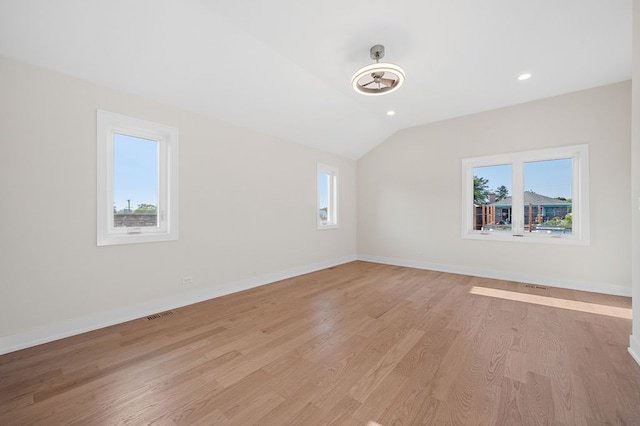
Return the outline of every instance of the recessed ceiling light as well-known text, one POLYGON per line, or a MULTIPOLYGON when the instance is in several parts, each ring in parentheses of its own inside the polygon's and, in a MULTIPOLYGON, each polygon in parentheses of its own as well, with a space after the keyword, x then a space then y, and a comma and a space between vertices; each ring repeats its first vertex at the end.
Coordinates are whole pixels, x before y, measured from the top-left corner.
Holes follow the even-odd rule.
POLYGON ((524 73, 518 76, 518 80, 523 81, 523 80, 527 80, 532 77, 532 74, 528 73, 524 73))
POLYGON ((387 111, 386 115, 391 116, 395 115, 396 113, 396 112, 392 110, 388 110, 390 111, 387 111))

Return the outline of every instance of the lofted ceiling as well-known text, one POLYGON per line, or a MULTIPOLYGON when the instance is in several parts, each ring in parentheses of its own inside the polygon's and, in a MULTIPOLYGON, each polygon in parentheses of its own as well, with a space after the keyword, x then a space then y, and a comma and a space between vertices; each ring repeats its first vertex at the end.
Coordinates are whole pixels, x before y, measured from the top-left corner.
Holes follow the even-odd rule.
POLYGON ((325 0, 321 2, 291 0, 0 0, 0 54, 113 88, 126 91, 278 137, 356 159, 400 129, 624 80, 631 79, 631 0, 386 0, 325 0), (386 47, 385 61, 401 65, 406 73, 406 84, 394 93, 375 97, 356 94, 351 87, 351 77, 358 68, 372 63, 368 49, 376 43, 386 47), (519 82, 516 77, 526 71, 533 75, 531 79, 519 82), (396 111, 395 116, 386 116, 388 110, 396 111))

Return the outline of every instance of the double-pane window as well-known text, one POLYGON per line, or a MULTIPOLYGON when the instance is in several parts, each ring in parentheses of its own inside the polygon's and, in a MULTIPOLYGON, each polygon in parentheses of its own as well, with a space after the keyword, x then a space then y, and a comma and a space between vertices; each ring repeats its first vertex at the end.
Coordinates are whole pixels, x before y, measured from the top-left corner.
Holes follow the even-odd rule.
POLYGON ((466 159, 462 160, 463 178, 463 237, 474 239, 522 240, 554 243, 589 244, 588 181, 588 145, 574 146, 466 159))

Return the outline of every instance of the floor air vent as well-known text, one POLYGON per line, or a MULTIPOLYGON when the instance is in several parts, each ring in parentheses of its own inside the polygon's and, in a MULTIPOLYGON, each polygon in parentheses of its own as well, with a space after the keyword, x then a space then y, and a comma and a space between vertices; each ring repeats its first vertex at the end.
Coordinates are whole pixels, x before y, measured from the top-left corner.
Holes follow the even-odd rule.
POLYGON ((547 287, 536 285, 529 284, 525 284, 525 287, 532 288, 547 290, 547 287))
POLYGON ((150 315, 146 317, 148 321, 149 320, 152 320, 167 316, 172 315, 175 313, 172 311, 166 311, 159 313, 150 315))

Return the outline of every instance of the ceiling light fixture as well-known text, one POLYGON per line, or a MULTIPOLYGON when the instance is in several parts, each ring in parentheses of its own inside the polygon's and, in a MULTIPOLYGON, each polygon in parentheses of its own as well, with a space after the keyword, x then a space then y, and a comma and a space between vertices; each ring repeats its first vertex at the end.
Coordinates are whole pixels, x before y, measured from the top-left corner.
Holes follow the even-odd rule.
POLYGON ((524 73, 518 76, 518 80, 522 81, 527 80, 532 77, 532 74, 528 73, 524 73))
POLYGON ((391 116, 395 115, 397 113, 393 110, 388 110, 390 111, 387 111, 386 115, 391 116))
POLYGON ((356 92, 365 95, 380 95, 390 93, 398 89, 405 82, 405 74, 403 69, 397 65, 389 63, 382 63, 378 61, 385 56, 384 46, 380 45, 374 45, 370 50, 370 57, 376 61, 376 63, 361 68, 352 76, 352 86, 356 92))

